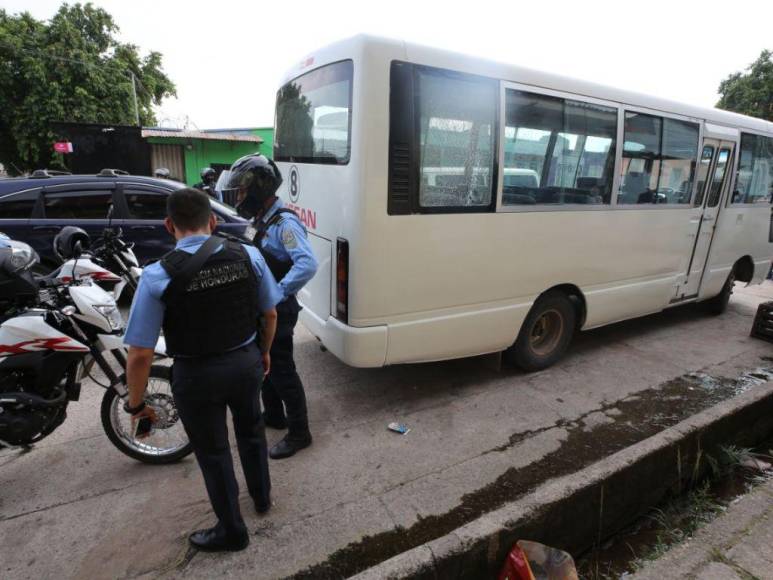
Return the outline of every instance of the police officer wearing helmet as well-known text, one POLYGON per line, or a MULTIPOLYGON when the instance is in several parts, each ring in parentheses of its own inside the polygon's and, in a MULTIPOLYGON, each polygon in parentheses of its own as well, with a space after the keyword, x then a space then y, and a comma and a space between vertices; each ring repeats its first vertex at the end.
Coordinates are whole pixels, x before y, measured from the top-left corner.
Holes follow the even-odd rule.
POLYGON ((155 410, 144 402, 144 395, 159 331, 163 327, 168 352, 174 359, 172 370, 172 390, 177 411, 192 445, 218 522, 214 527, 194 532, 188 539, 195 548, 210 551, 232 551, 244 549, 249 544, 249 536, 240 512, 237 481, 235 477, 226 424, 226 407, 231 411, 239 454, 248 490, 258 513, 267 512, 270 506, 270 483, 265 432, 258 401, 258 392, 264 373, 270 370, 270 348, 276 329, 276 306, 282 294, 266 264, 255 248, 211 235, 217 223, 208 198, 202 191, 190 188, 173 192, 168 198, 166 228, 177 240, 176 249, 145 268, 135 296, 125 336, 129 349, 127 364, 128 399, 125 409, 136 421, 144 416, 156 420, 155 410), (263 320, 259 351, 256 341, 257 322, 261 313, 263 320))
POLYGON ((210 167, 206 167, 200 172, 201 182, 194 185, 194 188, 201 190, 208 194, 210 196, 222 202, 222 196, 215 190, 216 178, 216 171, 210 167))
POLYGON ((273 161, 262 155, 248 155, 236 161, 231 168, 229 188, 238 190, 237 209, 242 216, 255 220, 256 234, 253 242, 262 254, 278 283, 283 295, 282 301, 277 305, 277 333, 271 350, 272 368, 262 387, 262 394, 266 425, 279 429, 288 428, 287 435, 269 451, 273 460, 286 458, 311 445, 312 437, 309 429, 306 398, 302 382, 297 372, 293 356, 293 335, 300 308, 295 295, 314 275, 317 269, 317 263, 307 238, 306 231, 298 216, 291 210, 284 207, 283 203, 275 194, 282 181, 281 173, 273 161))

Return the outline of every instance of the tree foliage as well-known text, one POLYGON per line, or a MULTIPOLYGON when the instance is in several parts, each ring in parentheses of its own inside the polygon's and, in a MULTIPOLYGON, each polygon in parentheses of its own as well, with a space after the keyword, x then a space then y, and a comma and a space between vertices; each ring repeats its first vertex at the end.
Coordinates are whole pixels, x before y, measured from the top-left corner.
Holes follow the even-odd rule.
POLYGON ((773 122, 773 52, 764 49, 758 59, 747 68, 748 73, 737 72, 729 76, 720 83, 719 90, 721 97, 716 107, 768 120, 773 122))
POLYGON ((55 122, 72 122, 135 125, 136 121, 132 91, 132 72, 136 78, 136 90, 140 121, 144 125, 156 124, 152 106, 160 104, 165 97, 177 94, 175 86, 162 70, 162 55, 153 51, 142 58, 136 45, 119 42, 115 36, 119 29, 110 14, 90 3, 76 5, 63 4, 49 21, 38 21, 28 13, 10 14, 0 8, 0 140, 0 161, 11 171, 18 172, 39 167, 57 165, 57 157, 52 150, 54 135, 50 125, 55 122))
POLYGON ((275 137, 275 145, 280 153, 284 155, 287 150, 308 157, 314 156, 313 125, 314 121, 311 115, 311 103, 306 96, 302 94, 300 85, 296 83, 289 83, 281 88, 277 96, 277 127, 281 128, 279 133, 275 137))

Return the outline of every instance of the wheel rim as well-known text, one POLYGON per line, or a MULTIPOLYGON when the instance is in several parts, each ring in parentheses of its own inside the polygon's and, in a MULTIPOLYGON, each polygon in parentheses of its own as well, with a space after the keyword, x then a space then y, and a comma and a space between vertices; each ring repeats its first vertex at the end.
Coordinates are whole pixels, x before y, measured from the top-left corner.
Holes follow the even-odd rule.
POLYGON ((181 450, 189 444, 188 438, 178 414, 173 398, 169 381, 159 377, 150 377, 145 396, 146 403, 154 409, 158 418, 149 436, 141 440, 136 440, 133 436, 131 417, 123 409, 123 399, 115 397, 112 402, 110 410, 110 422, 114 431, 124 445, 133 451, 142 455, 162 457, 174 454, 181 450))
POLYGON ((562 335, 563 335, 564 321, 563 317, 558 310, 552 309, 544 312, 538 317, 531 329, 529 337, 529 345, 531 350, 539 356, 546 356, 552 353, 558 345, 562 335))

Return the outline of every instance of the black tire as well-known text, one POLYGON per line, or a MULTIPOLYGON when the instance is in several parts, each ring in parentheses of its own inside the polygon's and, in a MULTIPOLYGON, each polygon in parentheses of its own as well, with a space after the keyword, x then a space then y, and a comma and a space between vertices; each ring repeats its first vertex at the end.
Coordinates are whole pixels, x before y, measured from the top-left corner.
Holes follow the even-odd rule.
POLYGON ((506 360, 527 372, 542 370, 556 363, 564 354, 572 340, 576 328, 577 314, 575 306, 566 294, 560 291, 550 291, 539 298, 534 304, 522 326, 516 341, 504 354, 506 360))
MULTIPOLYGON (((134 459, 149 464, 166 464, 176 462, 190 454, 193 450, 190 442, 186 439, 184 445, 172 452, 164 454, 152 453, 143 453, 132 447, 126 441, 115 429, 111 416, 115 404, 119 406, 118 412, 125 414, 123 410, 123 401, 114 389, 107 389, 103 398, 101 406, 101 419, 104 431, 109 439, 121 452, 134 459)), ((171 378, 170 367, 159 365, 152 365, 149 382, 154 378, 169 382, 171 378)))
POLYGON ((705 302, 705 307, 710 314, 719 315, 726 311, 730 298, 733 292, 735 280, 735 275, 734 271, 731 271, 719 294, 705 302))

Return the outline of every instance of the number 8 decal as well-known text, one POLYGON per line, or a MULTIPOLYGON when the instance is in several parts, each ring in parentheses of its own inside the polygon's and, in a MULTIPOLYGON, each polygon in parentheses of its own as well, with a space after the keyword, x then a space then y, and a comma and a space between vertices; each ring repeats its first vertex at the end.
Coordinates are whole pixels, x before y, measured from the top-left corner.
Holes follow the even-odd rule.
POLYGON ((295 203, 298 200, 299 196, 300 185, 299 180, 299 174, 298 170, 296 166, 292 166, 290 169, 289 178, 290 181, 289 186, 289 193, 291 201, 295 203))

